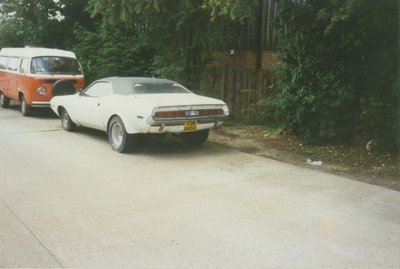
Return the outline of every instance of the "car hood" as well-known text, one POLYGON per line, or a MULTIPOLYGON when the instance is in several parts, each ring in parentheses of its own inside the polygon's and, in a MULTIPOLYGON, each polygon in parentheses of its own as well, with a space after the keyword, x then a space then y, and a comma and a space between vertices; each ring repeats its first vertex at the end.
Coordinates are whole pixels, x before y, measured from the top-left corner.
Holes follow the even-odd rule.
POLYGON ((194 94, 144 94, 140 95, 136 95, 135 98, 141 102, 145 103, 154 107, 167 106, 179 106, 202 105, 226 105, 223 101, 213 98, 198 95, 194 94))

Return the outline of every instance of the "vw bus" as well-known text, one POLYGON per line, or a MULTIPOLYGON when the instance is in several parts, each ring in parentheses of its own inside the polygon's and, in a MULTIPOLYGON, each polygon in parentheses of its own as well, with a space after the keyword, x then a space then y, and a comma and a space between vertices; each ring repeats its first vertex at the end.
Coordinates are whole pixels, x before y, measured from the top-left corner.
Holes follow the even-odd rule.
POLYGON ((19 101, 22 113, 25 117, 30 114, 33 108, 38 107, 50 107, 50 101, 53 96, 58 95, 73 94, 76 90, 84 88, 84 78, 82 69, 73 52, 55 49, 27 47, 23 48, 2 48, 0 52, 0 106, 4 108, 9 106, 10 100, 19 101))

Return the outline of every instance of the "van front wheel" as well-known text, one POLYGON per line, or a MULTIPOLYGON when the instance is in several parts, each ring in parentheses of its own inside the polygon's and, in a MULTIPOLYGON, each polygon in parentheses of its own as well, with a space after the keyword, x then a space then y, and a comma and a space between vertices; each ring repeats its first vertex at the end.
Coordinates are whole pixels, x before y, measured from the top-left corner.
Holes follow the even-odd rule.
POLYGON ((0 94, 0 106, 4 108, 7 108, 9 105, 10 101, 1 91, 0 94))
POLYGON ((21 102, 21 111, 23 116, 29 116, 31 113, 31 109, 27 104, 23 95, 21 98, 20 104, 21 102))

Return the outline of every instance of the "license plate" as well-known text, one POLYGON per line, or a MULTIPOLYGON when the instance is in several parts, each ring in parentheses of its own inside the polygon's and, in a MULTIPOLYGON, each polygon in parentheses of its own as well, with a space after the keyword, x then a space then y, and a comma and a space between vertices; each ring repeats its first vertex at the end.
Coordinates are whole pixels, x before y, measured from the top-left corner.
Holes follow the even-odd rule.
POLYGON ((199 116, 199 111, 197 110, 187 110, 189 111, 185 111, 185 116, 199 116))
POLYGON ((193 132, 197 130, 197 121, 185 121, 184 124, 184 131, 187 132, 193 132))

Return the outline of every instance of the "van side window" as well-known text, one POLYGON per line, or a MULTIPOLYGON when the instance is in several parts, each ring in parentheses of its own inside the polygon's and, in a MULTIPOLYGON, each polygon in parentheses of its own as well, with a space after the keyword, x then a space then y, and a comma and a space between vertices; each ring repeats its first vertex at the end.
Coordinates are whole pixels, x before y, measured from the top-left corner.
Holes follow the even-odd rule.
POLYGON ((18 69, 19 62, 19 58, 11 57, 10 56, 7 66, 7 70, 13 71, 17 71, 18 69))
POLYGON ((7 64, 8 60, 8 57, 2 56, 0 58, 0 69, 6 69, 7 64))

